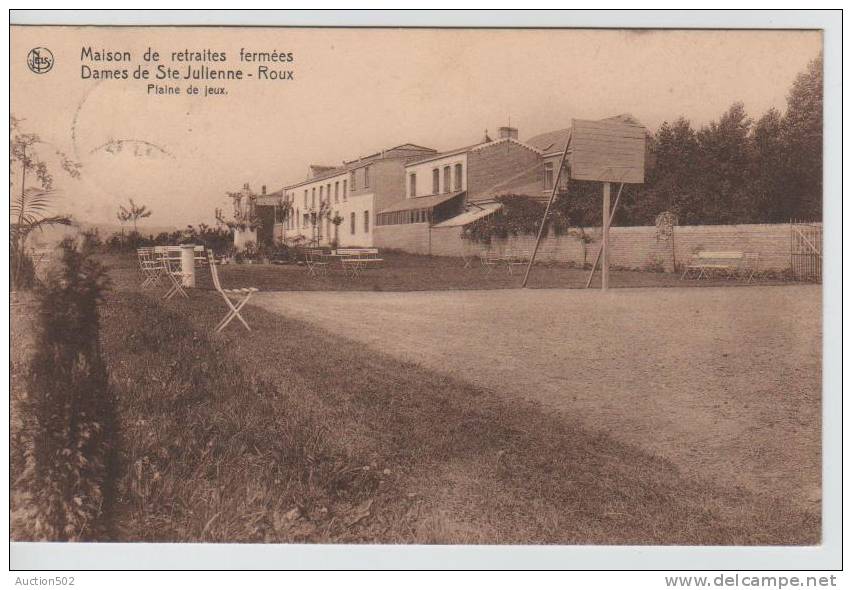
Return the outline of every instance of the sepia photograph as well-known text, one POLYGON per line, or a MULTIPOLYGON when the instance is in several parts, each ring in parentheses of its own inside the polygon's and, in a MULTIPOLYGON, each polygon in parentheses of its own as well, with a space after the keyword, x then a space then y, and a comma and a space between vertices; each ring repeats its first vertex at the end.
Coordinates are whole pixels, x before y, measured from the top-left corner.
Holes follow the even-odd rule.
POLYGON ((824 189, 825 32, 817 27, 762 28, 509 26, 312 26, 285 24, 10 24, 10 539, 13 550, 74 544, 197 544, 379 546, 729 547, 818 548, 825 542, 825 399, 824 380, 824 219, 831 196, 824 189))

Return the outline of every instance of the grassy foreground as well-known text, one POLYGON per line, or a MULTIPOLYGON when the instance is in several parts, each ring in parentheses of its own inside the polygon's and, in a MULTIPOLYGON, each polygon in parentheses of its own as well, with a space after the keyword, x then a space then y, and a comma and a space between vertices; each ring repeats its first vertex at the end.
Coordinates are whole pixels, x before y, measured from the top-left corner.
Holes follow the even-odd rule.
POLYGON ((121 454, 117 485, 116 540, 133 541, 648 544, 810 544, 819 542, 819 520, 780 501, 713 483, 688 480, 669 463, 520 400, 509 404, 496 394, 375 352, 307 325, 251 307, 244 313, 255 330, 250 334, 235 325, 218 337, 210 331, 226 310, 216 293, 195 290, 190 299, 161 303, 155 291, 137 292, 130 269, 117 271, 119 288, 103 308, 103 349, 117 396, 121 454))

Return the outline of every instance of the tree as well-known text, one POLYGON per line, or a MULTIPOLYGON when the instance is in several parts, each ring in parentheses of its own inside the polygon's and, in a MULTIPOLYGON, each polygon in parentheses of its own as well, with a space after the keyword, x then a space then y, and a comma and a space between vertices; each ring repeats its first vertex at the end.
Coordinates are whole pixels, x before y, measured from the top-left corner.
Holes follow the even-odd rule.
POLYGON ((823 56, 822 53, 808 64, 807 69, 796 77, 787 99, 787 107, 782 126, 782 135, 784 147, 783 161, 784 181, 787 193, 786 209, 792 217, 814 220, 822 220, 822 208, 823 138, 823 56))
MULTIPOLYGON (((672 122, 664 122, 654 135, 647 138, 645 183, 641 185, 625 185, 615 217, 616 223, 631 225, 649 225, 654 223, 658 214, 663 211, 671 211, 690 223, 699 223, 701 219, 701 199, 697 196, 702 194, 697 171, 701 165, 701 153, 695 130, 687 119, 681 117, 672 122)), ((600 201, 599 194, 596 201, 600 201)))
POLYGON ((704 223, 737 223, 746 222, 752 219, 756 208, 751 201, 748 189, 751 158, 749 134, 751 129, 752 119, 748 117, 741 102, 736 102, 716 121, 712 121, 696 134, 700 155, 696 171, 701 192, 696 195, 700 200, 694 204, 701 213, 704 223))
MULTIPOLYGON (((32 282, 32 262, 26 251, 26 240, 33 231, 56 225, 72 225, 71 216, 50 214, 52 203, 57 194, 53 189, 53 177, 49 170, 48 165, 39 151, 50 144, 41 140, 39 135, 21 132, 21 120, 11 116, 10 121, 10 191, 12 195, 10 205, 10 262, 12 284, 27 286, 32 282), (27 186, 34 175, 38 186, 27 186), (19 188, 15 187, 15 172, 19 175, 19 188)), ((73 178, 79 178, 81 165, 71 160, 62 152, 54 148, 55 155, 59 158, 61 167, 73 178)))
POLYGON ((784 163, 783 116, 773 107, 754 124, 751 135, 752 151, 751 181, 750 188, 754 208, 751 214, 751 220, 763 222, 786 222, 792 217, 785 179, 784 163))
POLYGON ((129 200, 129 208, 122 205, 119 206, 119 211, 117 215, 118 219, 123 223, 130 221, 133 221, 134 233, 138 233, 137 223, 138 219, 151 217, 152 211, 147 209, 146 205, 136 205, 131 197, 129 200))
POLYGON ((274 213, 275 223, 281 223, 281 243, 285 242, 287 222, 293 214, 294 209, 291 201, 282 195, 275 206, 274 213))
POLYGON ((39 308, 39 328, 27 378, 27 396, 21 405, 26 459, 21 481, 26 493, 21 501, 23 528, 27 539, 37 541, 71 541, 100 539, 105 531, 104 511, 110 500, 107 470, 111 449, 114 411, 106 367, 100 352, 98 306, 110 284, 105 269, 91 257, 91 251, 75 249, 73 240, 68 238, 61 243, 62 261, 38 290, 39 308))

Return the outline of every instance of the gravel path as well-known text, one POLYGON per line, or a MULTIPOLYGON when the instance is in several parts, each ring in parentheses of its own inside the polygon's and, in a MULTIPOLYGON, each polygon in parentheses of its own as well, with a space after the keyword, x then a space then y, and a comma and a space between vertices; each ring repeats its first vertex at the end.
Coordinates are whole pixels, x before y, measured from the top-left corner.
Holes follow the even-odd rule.
POLYGON ((261 307, 311 323, 381 351, 466 380, 504 395, 532 398, 593 429, 603 431, 669 459, 690 476, 786 498, 805 509, 818 510, 820 501, 821 377, 821 287, 796 285, 777 287, 678 289, 620 289, 607 293, 577 290, 510 290, 397 293, 343 292, 260 293, 252 302, 261 307))

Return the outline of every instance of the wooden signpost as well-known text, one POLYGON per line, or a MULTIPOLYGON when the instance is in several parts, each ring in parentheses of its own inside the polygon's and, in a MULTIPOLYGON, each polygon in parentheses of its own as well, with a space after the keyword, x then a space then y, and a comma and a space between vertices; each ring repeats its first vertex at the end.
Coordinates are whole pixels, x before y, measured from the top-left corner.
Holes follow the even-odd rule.
MULTIPOLYGON (((603 182, 602 246, 599 254, 602 276, 602 290, 607 290, 609 285, 609 229, 615 211, 611 210, 611 182, 620 183, 616 207, 624 184, 640 184, 644 182, 645 144, 645 127, 618 117, 596 121, 574 119, 568 141, 561 162, 568 161, 570 168, 570 178, 575 180, 603 182)), ((556 187, 562 167, 561 163, 553 189, 522 286, 526 286, 528 276, 538 250, 548 212, 556 193, 556 187)), ((592 271, 593 275, 598 261, 592 271)))

